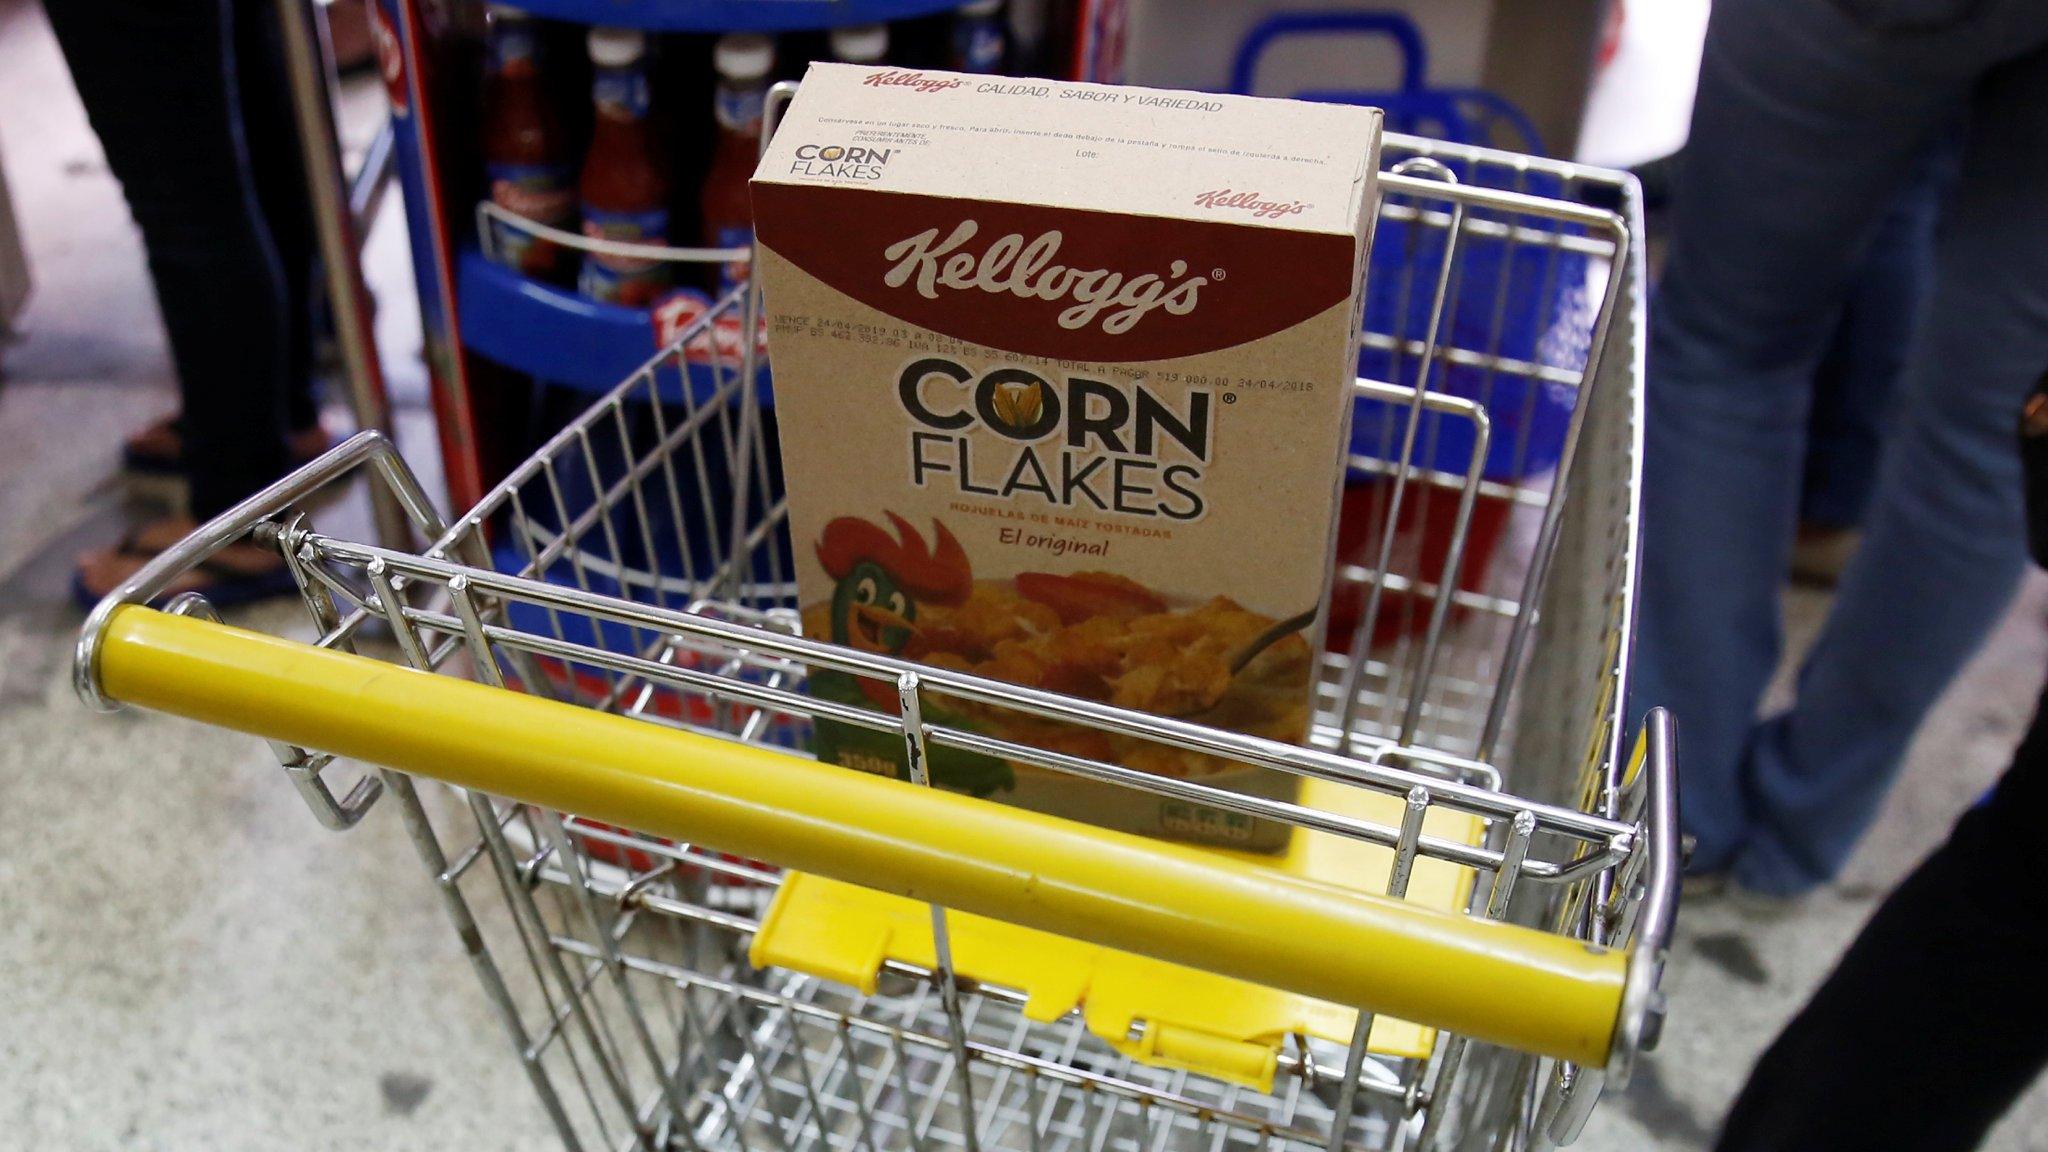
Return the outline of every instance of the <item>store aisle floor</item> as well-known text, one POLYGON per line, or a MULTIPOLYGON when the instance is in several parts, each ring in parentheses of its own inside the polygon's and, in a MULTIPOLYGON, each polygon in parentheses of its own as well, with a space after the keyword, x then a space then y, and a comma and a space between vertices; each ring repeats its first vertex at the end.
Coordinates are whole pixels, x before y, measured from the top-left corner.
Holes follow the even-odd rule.
MULTIPOLYGON (((345 837, 319 831, 258 742, 158 716, 89 716, 68 688, 69 644, 79 619, 65 592, 72 555, 118 533, 128 491, 115 472, 119 437, 171 407, 172 387, 137 242, 36 8, 22 0, 0 0, 0 137, 39 285, 22 342, 5 350, 0 412, 0 910, 0 1147, 179 1150, 556 1148, 392 811, 380 811, 345 837)), ((1669 980, 1675 1000, 1663 1050, 1645 1063, 1634 1088, 1601 1110, 1581 1148, 1700 1149, 1756 1053, 1819 978, 1878 897, 1989 782, 2019 734, 2048 661, 2048 580, 2034 579, 1989 647, 1931 720, 1883 820, 1845 879, 1791 918, 1759 922, 1724 902, 1688 907, 1669 980)), ((371 245, 406 439, 425 446, 416 331, 407 334, 404 255, 391 220, 371 245)), ((2037 1090, 1990 1145, 1997 1150, 2048 1149, 2048 1093, 2037 1090)), ((1788 601, 1794 625, 1810 633, 1825 598, 1802 592, 1788 601)), ((291 627, 297 607, 278 604, 241 617, 267 629, 291 627)), ((1900 1059, 1939 1058, 1899 1036, 1900 1059)))

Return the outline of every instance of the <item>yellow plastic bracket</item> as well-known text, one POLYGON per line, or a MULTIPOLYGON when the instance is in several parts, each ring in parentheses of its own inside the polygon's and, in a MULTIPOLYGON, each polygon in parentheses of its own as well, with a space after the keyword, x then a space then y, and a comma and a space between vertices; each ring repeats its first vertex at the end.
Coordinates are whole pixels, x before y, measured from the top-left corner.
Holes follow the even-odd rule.
MULTIPOLYGON (((1358 1013, 1330 1002, 968 914, 952 913, 947 920, 955 970, 963 978, 1024 993, 1026 1018, 1048 1023, 1079 1007, 1089 1030, 1117 1050, 1149 1064, 1179 1068, 1270 1092, 1279 1054, 1292 1033, 1348 1044, 1358 1013)), ((883 961, 894 960, 930 969, 935 962, 927 905, 821 877, 795 873, 786 879, 753 943, 750 959, 757 966, 780 966, 853 986, 873 994, 883 961)), ((1392 861, 1391 850, 1344 837, 1299 832, 1286 852, 1275 857, 1210 849, 1215 855, 1288 876, 1381 893, 1392 861)), ((1396 827, 1403 812, 1398 798, 1314 779, 1304 784, 1303 804, 1396 827)), ((1474 878, 1470 870, 1427 858, 1416 861, 1406 898, 1412 903, 1455 913, 1464 908, 1474 878)), ((1373 1021, 1370 1050, 1393 1057, 1426 1058, 1436 1030, 1383 1015, 1373 1021)), ((1474 843, 1483 831, 1478 819, 1438 810, 1424 822, 1427 835, 1474 843)))

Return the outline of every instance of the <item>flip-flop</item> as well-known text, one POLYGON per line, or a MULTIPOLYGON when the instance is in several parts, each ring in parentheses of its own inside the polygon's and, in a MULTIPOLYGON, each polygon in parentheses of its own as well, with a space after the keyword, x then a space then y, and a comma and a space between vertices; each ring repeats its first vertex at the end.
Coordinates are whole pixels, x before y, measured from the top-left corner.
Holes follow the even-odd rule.
MULTIPOLYGON (((212 582, 195 588, 180 590, 198 592, 216 609, 226 609, 297 592, 297 586, 288 567, 281 562, 276 569, 260 573, 253 573, 224 564, 216 558, 208 558, 195 565, 192 570, 211 578, 212 582)), ((82 570, 73 570, 70 592, 80 609, 89 610, 101 599, 86 586, 82 570)), ((160 552, 142 547, 137 543, 138 533, 132 531, 115 546, 116 554, 145 560, 154 558, 160 552)))
MULTIPOLYGON (((160 476, 181 475, 183 466, 182 453, 163 453, 139 449, 131 442, 124 441, 122 449, 122 462, 124 470, 141 475, 160 476)), ((182 417, 172 416, 153 424, 145 431, 151 431, 166 427, 182 436, 182 417)))

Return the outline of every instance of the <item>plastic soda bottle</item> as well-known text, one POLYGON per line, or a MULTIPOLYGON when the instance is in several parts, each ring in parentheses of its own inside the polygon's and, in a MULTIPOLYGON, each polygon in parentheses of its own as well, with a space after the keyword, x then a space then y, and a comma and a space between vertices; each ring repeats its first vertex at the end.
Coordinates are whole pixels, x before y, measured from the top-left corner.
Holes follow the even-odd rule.
MULTIPOLYGON (((587 38, 594 69, 592 135, 579 182, 584 234, 591 238, 638 244, 667 244, 669 225, 669 178, 650 118, 649 86, 644 63, 646 44, 640 31, 594 27, 587 38)), ((578 289, 590 299, 646 308, 669 287, 671 264, 659 260, 594 251, 585 253, 578 289)))
MULTIPOLYGON (((757 163, 767 82, 774 63, 774 47, 767 37, 756 34, 729 34, 719 40, 714 51, 714 66, 718 76, 713 105, 718 134, 701 194, 703 241, 707 246, 723 248, 750 248, 753 241, 752 216, 748 182, 757 163)), ((719 265, 714 288, 720 296, 748 280, 749 260, 742 258, 719 265)))
POLYGON ((832 30, 829 40, 833 58, 839 62, 864 65, 879 65, 885 62, 889 46, 888 26, 881 24, 843 26, 832 30))
POLYGON ((1003 0, 973 0, 956 10, 952 23, 950 68, 954 71, 979 74, 1002 72, 1006 49, 1002 12, 1003 0))
MULTIPOLYGON (((535 223, 573 231, 577 212, 574 166, 568 155, 568 141, 544 85, 540 67, 537 28, 525 12, 501 5, 490 5, 482 132, 485 167, 491 202, 511 213, 535 223)), ((574 272, 571 251, 515 224, 494 218, 491 222, 491 252, 499 262, 537 279, 565 282, 574 272)))

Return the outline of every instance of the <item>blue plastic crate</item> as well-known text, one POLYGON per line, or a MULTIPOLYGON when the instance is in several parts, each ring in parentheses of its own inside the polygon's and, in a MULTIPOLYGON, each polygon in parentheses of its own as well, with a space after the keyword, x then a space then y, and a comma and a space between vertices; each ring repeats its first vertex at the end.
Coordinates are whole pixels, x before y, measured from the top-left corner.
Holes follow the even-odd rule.
MULTIPOLYGON (((1468 233, 1461 236, 1439 345, 1502 360, 1575 370, 1584 361, 1587 262, 1585 256, 1468 233)), ((1388 41, 1400 55, 1400 74, 1389 87, 1317 87, 1292 93, 1295 98, 1376 106, 1385 110, 1389 130, 1465 144, 1503 146, 1530 153, 1542 152, 1535 128, 1508 100, 1482 89, 1434 86, 1427 77, 1427 48, 1418 27, 1403 13, 1383 11, 1325 12, 1279 12, 1260 21, 1244 36, 1233 65, 1231 90, 1251 94, 1263 56, 1278 43, 1293 38, 1367 38, 1388 41)), ((1561 453, 1575 395, 1570 385, 1446 359, 1433 368, 1426 385, 1433 391, 1479 401, 1491 419, 1492 437, 1483 470, 1488 479, 1513 482, 1553 468, 1561 453)), ((1444 263, 1445 230, 1381 218, 1367 275, 1364 326, 1367 332, 1417 342, 1428 339, 1436 275, 1444 263)), ((1470 462, 1476 436, 1471 421, 1425 411, 1418 423, 1415 460, 1426 467, 1462 474, 1470 462)), ((1385 460, 1399 456, 1408 411, 1376 401, 1359 400, 1353 417, 1352 452, 1385 460)), ((1451 165, 1460 181, 1552 198, 1564 192, 1558 179, 1545 173, 1516 171, 1509 186, 1490 166, 1451 165)), ((1415 384, 1421 357, 1394 350, 1365 348, 1360 357, 1360 375, 1405 386, 1415 384)), ((1555 221, 1544 221, 1543 232, 1556 234, 1555 221)))
MULTIPOLYGON (((1588 260, 1582 253, 1468 233, 1460 237, 1437 340, 1438 358, 1426 383, 1431 391, 1478 401, 1491 419, 1491 440, 1482 472, 1490 480, 1516 481, 1548 471, 1560 457, 1577 391, 1572 385, 1497 366, 1457 363, 1446 350, 1477 354, 1492 360, 1574 371, 1583 366, 1590 300, 1587 290, 1588 260)), ((1418 343, 1429 339, 1437 276, 1442 269, 1448 237, 1445 229, 1381 218, 1365 285, 1364 329, 1368 333, 1418 343)), ((1425 411, 1418 429, 1416 462, 1443 472, 1464 473, 1471 459, 1475 432, 1470 420, 1425 411)), ((1398 456, 1407 409, 1362 398, 1353 413, 1353 452, 1388 460, 1398 456)), ((1359 375, 1402 385, 1415 385, 1423 357, 1405 350, 1367 347, 1360 354, 1359 375)), ((1518 190, 1540 195, 1558 191, 1536 187, 1526 177, 1518 190)))

